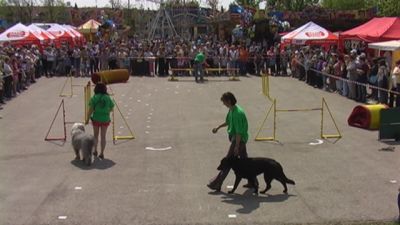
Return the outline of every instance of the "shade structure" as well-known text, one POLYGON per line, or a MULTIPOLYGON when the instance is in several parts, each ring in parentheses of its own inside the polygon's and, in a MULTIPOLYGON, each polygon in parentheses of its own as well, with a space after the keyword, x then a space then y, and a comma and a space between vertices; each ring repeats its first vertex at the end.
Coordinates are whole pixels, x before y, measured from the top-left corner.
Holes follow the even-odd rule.
POLYGON ((91 33, 95 33, 97 32, 99 27, 102 24, 98 22, 95 20, 91 19, 89 20, 83 24, 77 27, 77 30, 82 33, 86 34, 91 33))
POLYGON ((80 32, 76 30, 76 28, 70 25, 62 25, 63 27, 69 31, 74 35, 75 35, 75 38, 78 43, 79 41, 79 44, 83 44, 85 42, 85 38, 80 32))
POLYGON ((40 35, 44 38, 45 38, 45 42, 44 43, 45 45, 49 45, 53 44, 53 43, 57 45, 57 38, 50 33, 34 24, 31 24, 27 27, 29 28, 33 31, 40 35))
POLYGON ((393 40, 400 40, 400 17, 384 17, 380 18, 374 18, 367 22, 359 26, 352 29, 346 31, 340 34, 340 39, 356 39, 364 41, 369 43, 373 42, 377 42, 393 40))
POLYGON ((0 34, 0 42, 5 43, 3 42, 8 42, 13 45, 29 45, 33 44, 40 45, 45 41, 45 38, 36 32, 33 31, 28 27, 20 23, 18 23, 0 34))
POLYGON ((282 37, 281 40, 283 43, 288 44, 306 45, 313 44, 336 44, 338 41, 338 37, 331 32, 320 26, 312 22, 310 22, 306 24, 287 34, 282 37))
POLYGON ((370 49, 374 49, 378 50, 378 54, 379 56, 379 51, 391 51, 392 53, 392 63, 391 68, 394 68, 397 61, 400 60, 400 40, 394 40, 392 41, 379 42, 373 43, 369 43, 368 46, 370 49))
POLYGON ((375 49, 385 51, 395 51, 400 50, 400 40, 392 40, 394 41, 377 42, 368 44, 368 47, 372 49, 375 49))
POLYGON ((57 38, 59 40, 60 44, 68 44, 71 46, 75 46, 76 38, 76 36, 70 31, 64 27, 58 24, 54 23, 44 23, 40 24, 34 24, 36 25, 43 28, 44 27, 49 27, 45 30, 47 31, 57 38))

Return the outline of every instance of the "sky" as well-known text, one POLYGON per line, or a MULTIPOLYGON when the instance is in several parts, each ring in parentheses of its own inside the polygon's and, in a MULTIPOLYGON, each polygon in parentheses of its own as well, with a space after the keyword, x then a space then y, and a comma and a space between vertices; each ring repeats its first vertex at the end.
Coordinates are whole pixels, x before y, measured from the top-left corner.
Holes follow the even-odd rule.
MULTIPOLYGON (((73 7, 77 2, 78 7, 95 7, 97 2, 97 7, 105 7, 106 5, 110 6, 109 0, 63 0, 66 2, 70 2, 73 7)), ((139 8, 141 4, 145 8, 149 8, 153 9, 158 8, 158 4, 152 2, 153 0, 147 1, 149 0, 130 0, 130 5, 134 7, 139 8)), ((229 5, 234 0, 219 0, 219 8, 221 5, 226 9, 227 9, 229 5)), ((200 0, 201 7, 202 6, 206 6, 206 0, 200 0)), ((128 0, 121 0, 123 5, 127 5, 128 4, 128 0)), ((154 0, 157 1, 159 0, 154 0)))

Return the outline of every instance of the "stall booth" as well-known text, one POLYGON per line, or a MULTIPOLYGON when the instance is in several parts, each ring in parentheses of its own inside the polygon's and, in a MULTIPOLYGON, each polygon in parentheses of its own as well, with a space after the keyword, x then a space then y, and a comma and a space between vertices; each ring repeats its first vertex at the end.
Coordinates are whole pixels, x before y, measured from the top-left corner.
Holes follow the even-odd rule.
POLYGON ((41 48, 43 43, 45 42, 46 38, 40 35, 39 33, 35 32, 28 27, 20 23, 18 23, 0 34, 0 43, 3 45, 7 45, 7 44, 19 47, 19 46, 30 45, 36 45, 40 47, 41 48))
POLYGON ((91 19, 89 20, 83 24, 77 27, 77 30, 85 36, 88 40, 93 41, 95 40, 96 34, 98 31, 99 26, 101 26, 101 23, 100 23, 95 20, 91 19))
POLYGON ((339 40, 337 36, 331 32, 320 26, 312 22, 310 22, 298 28, 293 31, 288 33, 281 38, 281 42, 283 46, 292 45, 316 45, 321 46, 327 49, 332 45, 337 45, 339 40))
POLYGON ((376 55, 380 55, 381 53, 381 51, 387 51, 392 52, 392 63, 391 68, 394 68, 395 64, 396 61, 400 60, 400 40, 395 40, 393 41, 379 42, 367 44, 370 49, 374 49, 377 51, 376 55))
POLYGON ((46 39, 43 45, 45 46, 54 45, 58 46, 58 42, 57 38, 45 30, 39 27, 34 24, 32 24, 27 27, 29 28, 33 31, 40 35, 46 39))
POLYGON ((72 32, 60 25, 55 23, 36 23, 34 24, 44 29, 48 32, 50 33, 58 39, 60 45, 69 45, 70 47, 74 47, 77 43, 77 38, 72 32))
POLYGON ((340 49, 345 50, 355 49, 367 47, 366 45, 370 43, 386 41, 395 40, 400 40, 400 17, 383 17, 381 18, 374 18, 367 22, 359 26, 341 33, 339 37, 340 39, 340 49))

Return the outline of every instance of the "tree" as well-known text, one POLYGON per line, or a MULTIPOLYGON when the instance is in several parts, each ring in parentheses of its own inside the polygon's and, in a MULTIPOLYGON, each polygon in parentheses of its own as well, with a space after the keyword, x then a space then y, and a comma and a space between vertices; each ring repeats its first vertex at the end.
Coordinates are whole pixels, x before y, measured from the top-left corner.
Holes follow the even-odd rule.
POLYGON ((219 2, 219 0, 208 0, 206 1, 208 6, 210 6, 210 7, 214 16, 215 12, 216 14, 218 4, 219 2))
POLYGON ((400 14, 400 1, 398 0, 375 0, 374 3, 378 10, 378 15, 383 16, 399 16, 400 14))
POLYGON ((2 9, 7 11, 4 12, 4 13, 13 15, 9 19, 9 21, 13 21, 18 20, 18 22, 27 23, 31 23, 33 19, 33 12, 34 6, 37 2, 34 0, 7 0, 9 1, 4 1, 0 4, 2 9))
POLYGON ((67 22, 68 18, 68 14, 66 6, 63 0, 43 0, 43 5, 47 12, 46 17, 47 15, 46 21, 49 22, 67 22))
POLYGON ((110 5, 111 3, 111 8, 113 9, 118 8, 122 8, 122 4, 121 0, 109 0, 110 5))
POLYGON ((352 1, 346 0, 322 0, 321 5, 326 8, 338 10, 354 10, 363 9, 367 7, 367 1, 369 0, 350 0, 352 1))

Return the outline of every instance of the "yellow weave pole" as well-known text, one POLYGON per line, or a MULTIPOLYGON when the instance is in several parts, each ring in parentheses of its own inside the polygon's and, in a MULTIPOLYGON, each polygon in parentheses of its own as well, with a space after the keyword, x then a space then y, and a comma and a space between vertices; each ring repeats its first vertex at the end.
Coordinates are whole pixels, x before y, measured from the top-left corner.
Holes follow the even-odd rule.
POLYGON ((73 89, 72 80, 72 76, 69 74, 65 81, 63 86, 60 92, 59 96, 62 97, 72 97, 73 95, 73 89), (69 87, 70 91, 70 94, 66 94, 65 95, 64 90, 68 82, 70 83, 69 87))
POLYGON ((322 119, 321 126, 321 138, 327 139, 330 138, 334 138, 338 139, 342 138, 342 135, 332 114, 326 101, 323 97, 322 100, 322 111, 321 115, 322 119), (324 111, 324 108, 325 106, 333 122, 337 132, 337 134, 324 134, 323 131, 324 112, 324 111))
POLYGON ((113 143, 115 144, 117 140, 128 140, 135 139, 135 137, 125 118, 122 113, 116 101, 114 99, 114 102, 115 106, 122 118, 126 127, 127 127, 130 133, 130 135, 123 136, 119 136, 115 135, 115 118, 114 113, 115 115, 115 109, 113 112, 113 143))
POLYGON ((265 73, 263 73, 261 74, 262 78, 262 91, 265 97, 266 96, 272 103, 273 99, 270 97, 269 90, 270 90, 269 85, 269 75, 265 73))
POLYGON ((89 102, 91 98, 91 84, 89 81, 86 86, 84 88, 84 106, 85 112, 84 117, 84 121, 88 121, 87 120, 90 115, 88 115, 89 109, 89 102))
POLYGON ((276 129, 276 98, 273 103, 270 107, 266 116, 263 121, 258 131, 254 140, 257 141, 273 141, 277 139, 275 139, 276 129), (274 121, 273 132, 273 136, 271 137, 259 137, 259 135, 261 131, 264 126, 266 121, 270 114, 272 109, 273 109, 274 113, 274 121))

